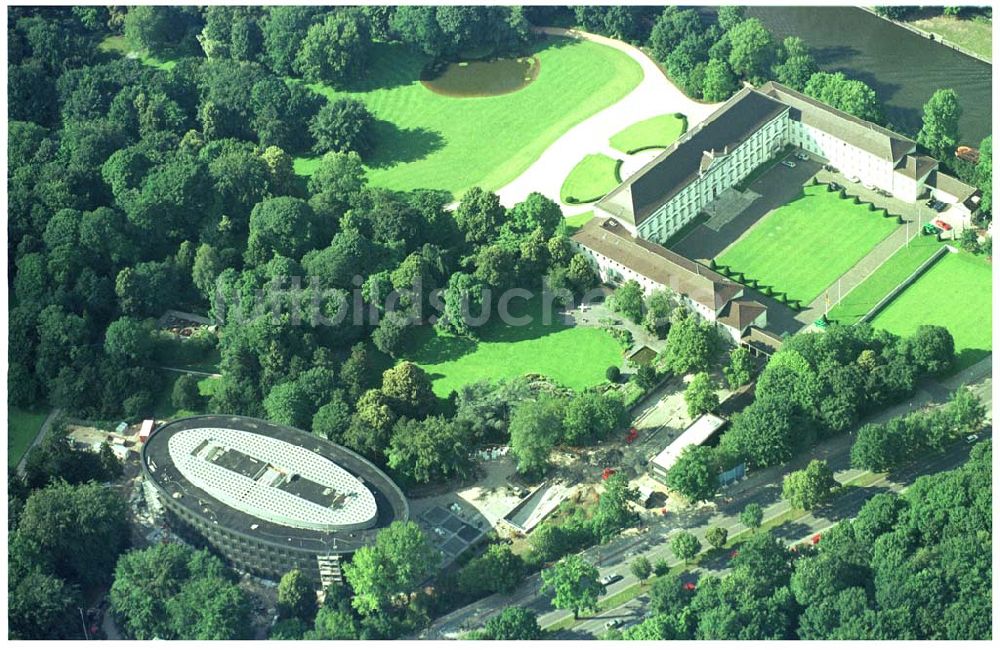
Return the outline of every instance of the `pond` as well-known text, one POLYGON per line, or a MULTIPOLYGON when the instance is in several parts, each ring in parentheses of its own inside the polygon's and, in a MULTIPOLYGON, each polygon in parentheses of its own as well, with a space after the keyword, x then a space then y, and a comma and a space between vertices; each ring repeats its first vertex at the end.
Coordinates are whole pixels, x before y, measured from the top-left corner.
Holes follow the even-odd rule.
POLYGON ((421 75, 421 83, 430 90, 438 94, 451 97, 486 97, 506 94, 518 91, 531 83, 537 78, 540 66, 537 58, 528 56, 516 58, 501 58, 490 60, 479 60, 433 64, 424 69, 421 75))

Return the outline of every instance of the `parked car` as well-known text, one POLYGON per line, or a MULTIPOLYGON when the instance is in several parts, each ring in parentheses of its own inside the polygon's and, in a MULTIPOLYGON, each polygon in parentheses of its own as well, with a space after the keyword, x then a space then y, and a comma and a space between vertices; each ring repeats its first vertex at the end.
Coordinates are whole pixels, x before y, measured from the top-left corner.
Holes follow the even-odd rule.
POLYGON ((847 179, 849 182, 856 183, 860 182, 860 178, 855 176, 848 176, 847 179))
POLYGON ((869 183, 863 183, 863 187, 869 190, 874 190, 876 189, 874 185, 869 183))
POLYGON ((829 187, 831 191, 838 191, 844 188, 838 183, 834 182, 830 182, 829 187))
POLYGON ((971 434, 965 438, 966 442, 971 444, 979 440, 979 436, 976 434, 971 434))
POLYGON ((623 579, 623 576, 619 574, 609 574, 600 578, 599 581, 600 584, 606 587, 619 581, 623 579))
POLYGON ((614 629, 620 627, 624 624, 624 621, 618 618, 607 621, 604 626, 606 630, 614 629))
POLYGON ((781 164, 789 168, 793 168, 797 165, 795 163, 789 160, 783 160, 782 159, 781 164))
POLYGON ((946 222, 939 219, 934 221, 934 225, 945 231, 949 231, 952 230, 952 226, 946 222))
POLYGON ((795 157, 802 161, 807 161, 809 158, 807 154, 803 152, 799 152, 795 153, 795 157))
POLYGON ((939 213, 947 209, 947 205, 943 202, 937 201, 933 207, 934 210, 939 213))

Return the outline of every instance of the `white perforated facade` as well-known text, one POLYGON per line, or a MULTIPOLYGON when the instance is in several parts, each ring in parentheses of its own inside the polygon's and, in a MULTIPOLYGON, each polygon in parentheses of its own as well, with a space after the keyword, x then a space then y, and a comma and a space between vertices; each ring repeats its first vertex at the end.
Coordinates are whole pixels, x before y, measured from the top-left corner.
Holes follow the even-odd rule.
POLYGON ((360 480, 330 460, 310 450, 275 438, 234 429, 209 427, 183 430, 170 437, 168 445, 171 460, 188 481, 228 506, 253 516, 276 524, 319 531, 349 530, 372 526, 377 518, 377 507, 374 495, 360 480), (259 468, 252 477, 212 462, 227 451, 236 451, 259 463, 259 468), (290 482, 303 479, 318 484, 324 505, 296 495, 286 489, 290 482))

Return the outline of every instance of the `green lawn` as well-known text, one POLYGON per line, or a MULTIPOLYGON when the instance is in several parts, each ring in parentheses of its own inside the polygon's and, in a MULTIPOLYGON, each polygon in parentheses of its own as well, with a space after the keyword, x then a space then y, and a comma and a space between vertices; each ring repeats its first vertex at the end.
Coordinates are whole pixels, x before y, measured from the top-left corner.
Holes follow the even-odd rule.
POLYGON ((102 41, 98 46, 98 50, 105 52, 116 52, 124 56, 134 55, 139 60, 146 65, 166 70, 170 70, 176 65, 176 61, 172 60, 162 60, 144 53, 138 52, 134 52, 125 40, 124 36, 109 36, 102 41))
POLYGON ((174 384, 182 374, 165 370, 162 374, 162 387, 155 397, 155 401, 153 409, 153 414, 156 419, 169 420, 201 414, 207 411, 207 402, 221 378, 217 377, 206 377, 200 378, 198 383, 199 391, 205 400, 205 409, 199 412, 175 408, 171 402, 171 396, 174 384))
POLYGON ((625 153, 633 153, 639 150, 656 147, 667 148, 688 129, 686 117, 680 114, 675 113, 654 117, 634 124, 619 132, 609 140, 612 147, 625 153))
POLYGON ((560 196, 563 203, 589 203, 599 199, 616 187, 619 183, 615 171, 617 161, 603 154, 588 154, 573 168, 561 187, 560 196))
POLYGON ((27 451, 48 414, 48 410, 27 410, 16 407, 10 407, 8 411, 8 467, 15 467, 27 451))
POLYGON ((565 234, 572 235, 580 229, 595 216, 592 210, 571 216, 565 218, 565 234))
POLYGON ((960 368, 966 367, 987 356, 991 348, 991 265, 983 259, 964 252, 944 256, 873 319, 872 325, 905 336, 912 334, 921 324, 933 324, 947 327, 954 338, 960 368))
POLYGON ((837 193, 827 191, 825 185, 803 187, 803 195, 770 213, 741 238, 722 253, 717 262, 760 282, 762 286, 772 286, 776 292, 786 292, 789 298, 807 304, 851 268, 875 246, 898 227, 894 220, 880 217, 881 212, 870 212, 865 205, 854 205, 850 199, 840 199, 837 193))
POLYGON ((850 324, 857 322, 883 298, 910 275, 943 245, 931 236, 920 236, 911 241, 909 246, 900 250, 887 260, 870 276, 846 295, 843 299, 830 310, 829 318, 839 323, 850 324))
POLYGON ((402 356, 419 365, 432 376, 435 394, 443 397, 465 385, 484 379, 507 379, 530 373, 539 373, 571 388, 578 390, 604 382, 607 367, 622 365, 622 352, 619 343, 600 328, 566 326, 561 322, 557 309, 553 309, 552 324, 544 326, 541 316, 541 299, 526 304, 522 299, 511 300, 509 309, 512 316, 531 315, 532 323, 523 326, 505 325, 496 319, 479 329, 479 342, 438 334, 429 326, 417 330, 412 337, 411 352, 402 356))
POLYGON ((991 21, 982 16, 971 18, 958 18, 950 16, 939 15, 930 18, 908 21, 916 27, 941 36, 945 39, 990 60, 992 56, 992 44, 991 21))
MULTIPOLYGON (((493 97, 455 98, 435 94, 421 84, 418 77, 427 59, 398 44, 375 44, 370 71, 362 88, 342 93, 317 83, 309 87, 331 98, 344 95, 362 99, 379 121, 376 127, 377 149, 369 161, 371 184, 403 191, 418 188, 444 189, 458 194, 475 184, 494 191, 516 178, 551 144, 574 125, 621 99, 641 82, 643 74, 637 62, 615 49, 593 43, 552 37, 535 45, 533 53, 541 64, 537 80, 518 92, 493 97)), ((313 172, 318 164, 318 158, 300 158, 295 161, 296 172, 305 176, 313 172)))

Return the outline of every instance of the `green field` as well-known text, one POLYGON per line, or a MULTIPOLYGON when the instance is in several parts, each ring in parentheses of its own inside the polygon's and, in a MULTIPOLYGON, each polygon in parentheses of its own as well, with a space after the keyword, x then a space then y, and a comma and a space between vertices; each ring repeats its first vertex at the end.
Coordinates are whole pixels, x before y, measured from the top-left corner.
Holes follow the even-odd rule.
MULTIPOLYGON (((162 387, 156 395, 153 410, 153 414, 156 419, 168 420, 198 415, 202 413, 183 409, 176 409, 171 402, 171 396, 174 384, 181 373, 165 371, 162 374, 162 387)), ((216 377, 201 377, 198 383, 200 393, 205 399, 205 409, 201 412, 207 412, 207 403, 214 391, 215 387, 222 378, 216 377)))
POLYGON ((872 325, 903 336, 911 335, 921 324, 933 324, 947 327, 954 338, 960 368, 966 367, 987 356, 991 348, 991 294, 992 290, 991 265, 983 259, 960 251, 940 259, 912 285, 905 290, 873 319, 872 325))
POLYGON ((573 168, 561 187, 560 198, 563 203, 575 204, 592 202, 601 198, 617 186, 620 182, 617 178, 615 173, 617 161, 603 154, 588 154, 573 168))
MULTIPOLYGON (((536 44, 533 52, 541 64, 537 80, 517 92, 493 97, 457 98, 435 94, 422 85, 418 75, 428 60, 399 44, 376 44, 365 88, 342 93, 316 83, 309 87, 330 98, 348 95, 363 100, 379 121, 376 126, 376 150, 369 161, 371 184, 399 190, 422 188, 443 189, 458 194, 475 184, 494 191, 513 180, 541 155, 543 151, 571 127, 622 98, 642 81, 643 74, 637 62, 615 49, 589 42, 555 38, 536 44)), ((294 161, 297 174, 308 175, 316 169, 319 158, 301 158, 294 161)))
POLYGON ((921 236, 912 240, 908 247, 902 248, 886 261, 865 280, 851 291, 837 304, 831 309, 828 315, 830 319, 843 324, 852 324, 857 322, 885 296, 914 272, 917 268, 934 254, 942 245, 935 237, 921 236))
POLYGON ((580 229, 595 216, 592 210, 571 216, 565 218, 565 234, 572 235, 580 229))
POLYGON ((680 114, 666 114, 638 122, 620 131, 610 139, 611 146, 617 150, 627 153, 633 153, 642 149, 657 147, 665 148, 669 146, 687 130, 687 118, 680 114))
POLYGON ((418 329, 412 337, 411 352, 403 355, 406 359, 418 364, 432 376, 435 394, 443 397, 465 385, 484 379, 507 379, 530 373, 540 373, 573 389, 581 389, 604 382, 607 367, 622 365, 621 345, 601 328, 571 327, 562 323, 557 310, 553 309, 553 323, 545 326, 541 318, 541 300, 536 300, 526 305, 523 300, 515 299, 510 304, 511 316, 531 315, 533 322, 524 326, 506 325, 495 320, 478 330, 479 341, 438 334, 429 326, 418 329))
POLYGON ((15 407, 10 407, 8 411, 8 467, 15 467, 27 451, 37 434, 49 411, 44 410, 28 410, 15 407))
POLYGON ((176 65, 176 61, 172 60, 162 60, 144 53, 138 52, 134 52, 125 40, 124 36, 109 36, 102 41, 98 46, 98 50, 104 52, 116 52, 124 56, 132 55, 146 65, 166 70, 170 70, 176 65))
POLYGON ((825 185, 803 187, 803 195, 770 213, 741 238, 722 253, 716 262, 759 282, 763 286, 772 286, 776 292, 785 292, 789 298, 808 304, 898 227, 894 220, 881 217, 881 212, 870 212, 865 205, 855 205, 848 199, 840 199, 836 192, 828 192, 825 185))
POLYGON ((945 39, 977 54, 989 61, 992 57, 992 37, 991 20, 981 16, 969 18, 940 15, 928 18, 906 21, 921 29, 941 36, 945 39))

